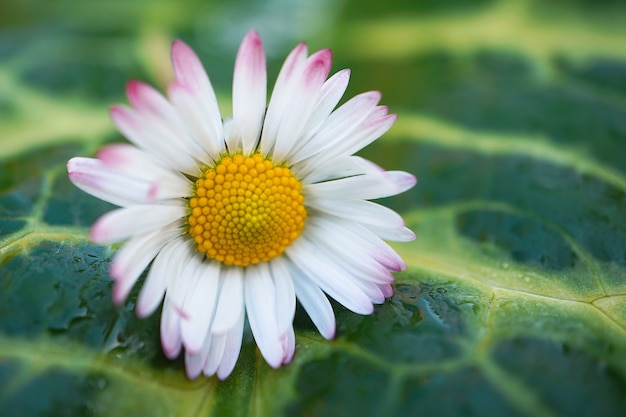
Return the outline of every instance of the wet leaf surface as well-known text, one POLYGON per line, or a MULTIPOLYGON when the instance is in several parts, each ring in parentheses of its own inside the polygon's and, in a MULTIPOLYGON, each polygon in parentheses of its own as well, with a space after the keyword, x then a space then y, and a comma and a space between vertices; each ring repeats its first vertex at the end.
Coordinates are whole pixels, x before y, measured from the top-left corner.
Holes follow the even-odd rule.
POLYGON ((30 1, 9 0, 0 4, 0 416, 91 416, 120 415, 181 416, 389 416, 424 415, 459 416, 623 416, 626 409, 626 160, 626 9, 622 2, 462 1, 414 1, 272 2, 132 1, 128 2, 30 1), (368 317, 358 316, 336 305, 337 339, 329 342, 319 336, 302 310, 296 314, 297 353, 293 364, 276 371, 265 364, 248 333, 234 374, 225 381, 186 378, 182 358, 171 362, 161 354, 158 313, 142 321, 133 314, 137 288, 123 307, 112 306, 108 267, 114 248, 92 246, 86 237, 91 223, 113 207, 79 191, 66 179, 65 162, 74 155, 92 155, 101 144, 123 140, 108 119, 107 106, 123 100, 126 80, 140 78, 163 89, 171 74, 167 49, 177 36, 195 47, 208 69, 225 114, 230 114, 230 83, 236 46, 246 31, 253 26, 259 30, 268 51, 269 79, 273 80, 286 53, 303 38, 313 50, 329 46, 334 50, 334 70, 353 69, 347 96, 373 89, 383 92, 383 103, 400 116, 393 130, 361 153, 388 169, 404 169, 419 177, 417 188, 384 202, 402 213, 419 240, 394 246, 407 261, 408 270, 396 275, 395 295, 368 317))

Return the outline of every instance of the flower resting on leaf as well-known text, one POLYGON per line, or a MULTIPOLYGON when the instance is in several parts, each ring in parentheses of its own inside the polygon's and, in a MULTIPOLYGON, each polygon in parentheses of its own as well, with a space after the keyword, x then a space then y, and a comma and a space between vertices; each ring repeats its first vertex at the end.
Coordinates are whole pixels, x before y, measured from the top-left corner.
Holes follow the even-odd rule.
POLYGON ((151 315, 163 301, 160 336, 165 355, 174 359, 184 346, 187 375, 193 379, 201 373, 225 378, 232 372, 240 352, 245 316, 263 357, 274 369, 291 361, 295 350, 293 320, 297 298, 325 339, 335 336, 335 317, 327 295, 358 314, 371 314, 375 304, 392 295, 393 272, 405 268, 403 261, 383 240, 408 241, 416 238, 396 212, 368 200, 395 195, 413 187, 416 178, 405 172, 387 171, 353 154, 388 131, 396 117, 379 105, 380 92, 362 93, 335 109, 348 84, 349 70, 342 70, 327 79, 331 65, 331 51, 321 50, 308 57, 305 43, 299 44, 284 61, 266 110, 266 62, 259 34, 251 30, 242 42, 236 58, 233 85, 233 117, 222 120, 213 88, 197 55, 181 41, 173 42, 172 59, 175 75, 165 97, 146 84, 131 80, 126 90, 131 107, 113 106, 110 113, 117 128, 133 143, 104 146, 95 159, 78 157, 68 161, 69 178, 79 189, 121 207, 102 216, 91 228, 90 239, 99 244, 125 242, 112 261, 110 272, 114 280, 113 301, 122 304, 143 271, 152 263, 135 305, 139 317, 151 315))

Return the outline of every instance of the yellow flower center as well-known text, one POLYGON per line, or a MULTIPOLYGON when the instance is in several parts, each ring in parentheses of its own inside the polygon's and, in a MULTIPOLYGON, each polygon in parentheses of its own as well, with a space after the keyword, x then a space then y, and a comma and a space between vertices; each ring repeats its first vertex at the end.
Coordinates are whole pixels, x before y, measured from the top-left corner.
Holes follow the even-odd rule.
POLYGON ((196 180, 194 193, 189 201, 190 213, 188 218, 189 232, 193 238, 198 250, 211 259, 215 259, 227 265, 246 266, 266 261, 280 255, 301 233, 306 215, 300 183, 288 168, 274 165, 272 161, 256 154, 245 158, 241 153, 222 158, 216 166, 207 168, 201 177, 196 180))

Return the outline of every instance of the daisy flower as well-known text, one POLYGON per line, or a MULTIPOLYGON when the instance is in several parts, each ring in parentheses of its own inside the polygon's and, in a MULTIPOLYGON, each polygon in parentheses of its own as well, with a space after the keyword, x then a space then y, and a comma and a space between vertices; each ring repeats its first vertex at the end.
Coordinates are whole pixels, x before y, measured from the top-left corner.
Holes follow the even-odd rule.
POLYGON ((187 375, 193 379, 202 373, 224 379, 232 372, 240 352, 246 317, 259 350, 269 365, 276 368, 291 361, 295 350, 293 320, 297 298, 323 337, 330 339, 335 335, 335 317, 327 295, 357 314, 372 314, 373 305, 392 295, 393 271, 403 270, 405 263, 385 241, 409 241, 416 238, 397 213, 369 200, 395 195, 412 187, 417 180, 409 173, 384 170, 354 153, 378 138, 391 127, 397 117, 378 104, 381 94, 375 91, 363 93, 336 107, 349 82, 349 70, 341 70, 329 78, 331 51, 326 49, 308 56, 306 44, 300 43, 284 61, 270 99, 266 102, 266 61, 259 34, 253 30, 246 35, 238 51, 234 69, 232 117, 222 119, 213 88, 199 58, 184 42, 174 41, 171 53, 175 79, 168 85, 167 98, 148 85, 135 81, 128 82, 127 93, 130 106, 114 105, 109 112, 116 127, 133 144, 114 144, 103 147, 94 158, 75 157, 68 162, 69 178, 77 187, 96 197, 121 207, 100 217, 90 230, 90 239, 97 244, 124 242, 111 263, 114 303, 122 304, 144 270, 151 264, 135 305, 139 317, 151 315, 161 304, 161 345, 168 358, 176 358, 184 347, 187 375))

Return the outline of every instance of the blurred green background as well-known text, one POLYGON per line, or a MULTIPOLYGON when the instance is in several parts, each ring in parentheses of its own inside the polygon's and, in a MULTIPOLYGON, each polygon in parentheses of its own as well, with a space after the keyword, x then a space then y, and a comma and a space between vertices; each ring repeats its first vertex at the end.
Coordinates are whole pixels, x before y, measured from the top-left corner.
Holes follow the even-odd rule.
POLYGON ((624 1, 558 0, 334 1, 2 0, 0 7, 0 416, 517 416, 624 416, 626 412, 626 8, 624 1), (75 155, 91 155, 104 143, 124 140, 109 121, 107 106, 124 101, 124 85, 130 79, 145 80, 163 90, 170 77, 169 46, 178 37, 192 46, 206 65, 225 115, 230 114, 230 87, 235 50, 250 27, 259 30, 268 56, 268 76, 271 85, 285 56, 300 40, 307 40, 310 52, 330 46, 334 54, 333 72, 348 67, 353 72, 346 98, 373 89, 383 92, 383 103, 400 116, 391 131, 361 153, 388 169, 402 169, 414 173, 421 181, 412 191, 384 202, 403 214, 419 240, 394 246, 408 262, 408 270, 397 275, 394 297, 365 318, 336 306, 338 339, 328 342, 320 337, 302 311, 296 315, 297 350, 294 363, 277 371, 267 367, 248 334, 237 366, 231 378, 186 380, 182 360, 168 361, 160 351, 157 314, 143 321, 133 314, 136 290, 124 307, 113 307, 107 270, 112 248, 93 247, 86 238, 89 225, 112 207, 75 189, 66 178, 65 162, 75 155))

